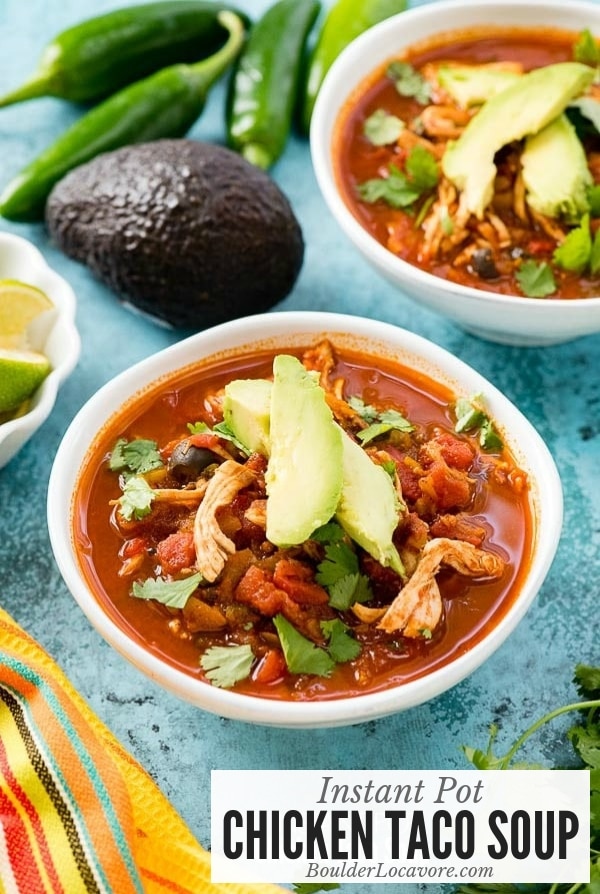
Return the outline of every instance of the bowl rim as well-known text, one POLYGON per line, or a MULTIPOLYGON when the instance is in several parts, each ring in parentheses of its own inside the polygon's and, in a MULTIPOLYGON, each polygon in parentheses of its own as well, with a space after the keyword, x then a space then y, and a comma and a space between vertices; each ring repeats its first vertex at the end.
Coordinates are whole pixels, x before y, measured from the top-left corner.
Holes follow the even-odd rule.
POLYGON ((32 272, 28 279, 3 274, 2 279, 18 278, 45 291, 56 309, 56 316, 45 338, 45 346, 51 340, 60 340, 60 352, 54 350, 52 361, 52 368, 32 398, 31 406, 26 413, 0 424, 0 467, 8 462, 50 415, 56 401, 59 388, 76 366, 81 352, 81 341, 75 322, 77 302, 75 294, 69 282, 49 265, 42 253, 33 243, 21 236, 10 233, 0 232, 0 247, 5 246, 26 262, 32 272))
MULTIPOLYGON (((414 24, 432 22, 431 36, 463 29, 452 28, 450 16, 455 11, 475 10, 480 14, 493 14, 497 8, 506 19, 512 10, 528 9, 564 14, 566 4, 553 0, 494 0, 483 3, 479 0, 439 0, 392 16, 364 32, 343 49, 327 73, 317 96, 310 126, 310 147, 316 179, 327 204, 338 223, 349 238, 364 251, 367 257, 390 277, 414 281, 423 289, 437 289, 449 295, 457 293, 470 299, 485 300, 486 305, 515 310, 515 298, 521 310, 541 316, 553 309, 565 309, 565 299, 551 298, 540 299, 502 294, 459 284, 446 280, 407 262, 386 248, 362 226, 340 194, 332 158, 332 139, 340 112, 354 91, 370 74, 355 75, 358 62, 372 52, 374 60, 368 71, 373 72, 390 56, 378 54, 381 36, 399 30, 399 51, 408 47, 415 41, 402 35, 414 24), (343 88, 342 99, 336 99, 341 84, 343 88), (448 20, 448 27, 437 23, 448 20)), ((580 14, 596 19, 600 26, 600 6, 585 0, 569 0, 568 11, 570 16, 580 14)), ((600 296, 568 299, 570 313, 585 316, 585 311, 600 309, 600 296)), ((552 23, 542 21, 540 27, 553 27, 552 23)))
POLYGON ((461 360, 433 342, 391 324, 355 316, 325 312, 285 311, 242 318, 199 332, 135 364, 105 384, 79 411, 67 429, 56 454, 49 479, 47 509, 50 540, 56 562, 69 590, 88 619, 105 640, 147 676, 181 698, 215 714, 237 720, 281 727, 329 727, 354 724, 410 708, 443 693, 473 671, 500 646, 528 610, 553 561, 562 528, 563 499, 560 479, 553 458, 538 432, 520 411, 494 385, 461 360), (373 693, 324 701, 296 702, 267 699, 216 688, 169 665, 130 638, 103 609, 84 579, 78 564, 72 528, 74 491, 83 461, 93 440, 124 404, 169 373, 219 354, 228 349, 239 349, 301 335, 309 339, 323 333, 345 337, 356 343, 385 344, 389 350, 424 361, 424 368, 446 381, 468 381, 468 389, 484 390, 489 407, 502 408, 500 423, 518 428, 530 460, 527 471, 536 480, 538 506, 534 513, 535 532, 530 570, 511 606, 481 641, 446 665, 413 681, 373 693))

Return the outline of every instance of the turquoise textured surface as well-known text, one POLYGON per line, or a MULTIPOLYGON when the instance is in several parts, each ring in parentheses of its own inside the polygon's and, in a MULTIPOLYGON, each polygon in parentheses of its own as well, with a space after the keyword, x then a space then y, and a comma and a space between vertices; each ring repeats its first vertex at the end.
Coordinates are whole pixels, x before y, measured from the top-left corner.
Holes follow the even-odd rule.
MULTIPOLYGON (((564 488, 566 521, 556 560, 536 602, 513 635, 482 668, 455 688, 427 704, 388 718, 334 731, 290 731, 249 726, 206 714, 164 692, 116 654, 92 629, 63 584, 51 553, 45 519, 46 485, 54 453, 69 422, 86 399, 117 372, 182 337, 128 311, 81 266, 63 257, 50 242, 43 226, 0 223, 0 229, 27 236, 74 288, 78 301, 77 323, 84 344, 79 365, 62 389, 52 415, 22 452, 0 474, 0 532, 1 604, 54 657, 111 730, 151 774, 203 844, 209 845, 210 772, 211 768, 434 769, 466 768, 460 744, 485 746, 491 721, 500 724, 499 744, 508 746, 528 723, 556 705, 573 699, 572 673, 576 661, 600 664, 600 335, 549 348, 510 348, 481 341, 415 305, 379 278, 355 252, 327 211, 314 180, 307 141, 294 138, 272 174, 291 200, 303 229, 307 247, 303 270, 294 291, 277 309, 330 310, 376 318, 413 330, 448 349, 493 381, 527 416, 546 441, 558 465, 564 488)), ((90 15, 125 4, 109 0, 0 0, 0 24, 4 49, 0 57, 0 93, 13 87, 29 74, 44 44, 61 29, 90 15)), ((1 186, 80 114, 81 109, 55 99, 41 99, 0 111, 0 182, 1 186)), ((571 721, 563 717, 530 741, 522 754, 547 765, 568 764, 573 758, 562 734, 571 721)), ((191 136, 210 141, 223 142, 223 85, 218 86, 191 136)), ((379 885, 343 885, 346 894, 374 894, 379 885)), ((239 5, 255 16, 267 3, 262 0, 240 0, 239 5)))

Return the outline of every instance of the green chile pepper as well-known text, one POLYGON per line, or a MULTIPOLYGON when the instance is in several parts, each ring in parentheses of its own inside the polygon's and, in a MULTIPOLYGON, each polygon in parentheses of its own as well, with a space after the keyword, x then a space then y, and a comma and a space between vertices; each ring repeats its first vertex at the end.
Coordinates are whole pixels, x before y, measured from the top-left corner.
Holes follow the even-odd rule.
MULTIPOLYGON (((208 0, 163 0, 159 2, 119 9, 82 22, 58 34, 45 49, 35 72, 22 86, 0 98, 0 107, 39 96, 52 96, 79 102, 95 100, 109 95, 119 89, 169 65, 180 62, 191 63, 216 53, 228 36, 218 19, 218 13, 231 7, 208 0)), ((247 24, 247 17, 238 13, 247 24)))
POLYGON ((308 35, 320 11, 319 0, 278 0, 252 27, 247 43, 239 59, 231 82, 228 100, 227 129, 229 145, 240 153, 249 161, 264 169, 270 167, 281 155, 290 132, 296 103, 304 48, 308 35))
POLYGON ((313 110, 317 95, 326 74, 337 57, 349 43, 369 28, 391 16, 404 11, 407 5, 406 0, 338 0, 330 10, 324 22, 308 64, 301 115, 301 126, 304 132, 308 133, 313 110))
POLYGON ((219 14, 219 20, 230 36, 224 46, 213 56, 193 65, 173 65, 125 88, 94 108, 75 123, 10 182, 0 197, 0 214, 12 220, 27 221, 42 219, 47 198, 52 188, 68 171, 102 153, 125 145, 169 137, 184 136, 200 115, 210 88, 237 56, 245 40, 245 25, 235 13, 224 11, 219 14))

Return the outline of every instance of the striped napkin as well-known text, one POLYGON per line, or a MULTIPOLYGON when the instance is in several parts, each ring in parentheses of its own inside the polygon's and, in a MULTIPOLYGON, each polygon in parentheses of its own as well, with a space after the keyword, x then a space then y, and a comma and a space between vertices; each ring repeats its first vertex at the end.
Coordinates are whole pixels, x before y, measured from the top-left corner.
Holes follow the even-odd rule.
POLYGON ((270 885, 212 884, 210 880, 210 857, 140 765, 127 753, 79 695, 50 657, 0 608, 0 894, 183 894, 281 894, 283 889, 270 885))

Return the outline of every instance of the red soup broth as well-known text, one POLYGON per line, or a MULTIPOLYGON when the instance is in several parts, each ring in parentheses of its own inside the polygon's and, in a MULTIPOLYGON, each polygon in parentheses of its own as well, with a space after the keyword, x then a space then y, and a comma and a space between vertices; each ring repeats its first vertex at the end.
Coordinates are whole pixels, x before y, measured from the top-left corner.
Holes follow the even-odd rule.
MULTIPOLYGON (((162 445, 185 434, 187 424, 205 416, 207 397, 233 379, 271 377, 274 353, 303 354, 300 348, 282 348, 276 351, 262 351, 190 367, 151 386, 126 404, 102 429, 87 454, 77 482, 73 512, 73 536, 82 574, 103 610, 130 638, 173 667, 201 680, 200 655, 210 644, 223 644, 218 634, 202 637, 201 649, 195 639, 184 639, 173 633, 173 611, 152 601, 132 597, 130 579, 120 576, 122 537, 111 522, 112 504, 120 495, 117 475, 108 469, 108 457, 117 439, 149 438, 162 445)), ((251 678, 237 683, 234 690, 266 698, 305 701, 349 697, 395 687, 439 669, 468 651, 496 625, 512 605, 527 573, 533 542, 533 519, 527 488, 500 487, 486 477, 486 457, 482 454, 471 473, 481 478, 469 513, 486 529, 485 549, 490 546, 507 561, 501 580, 475 581, 444 570, 437 577, 444 603, 444 616, 430 640, 384 636, 376 631, 362 640, 363 650, 359 660, 338 665, 330 678, 291 674, 268 684, 260 683, 251 678)), ((405 366, 349 350, 336 350, 335 376, 345 378, 347 394, 360 395, 364 401, 396 406, 415 424, 452 431, 454 423, 449 409, 456 397, 444 386, 405 366)), ((506 449, 498 461, 515 465, 506 449)))
MULTIPOLYGON (((573 59, 573 45, 579 35, 572 32, 551 28, 528 29, 487 27, 442 33, 412 46, 390 59, 362 82, 346 102, 336 123, 333 141, 333 156, 338 187, 347 206, 364 228, 379 242, 399 257, 433 275, 470 287, 519 297, 522 293, 514 274, 517 268, 502 272, 497 278, 483 280, 467 266, 454 266, 452 262, 461 250, 461 245, 446 257, 422 258, 423 232, 416 222, 415 214, 391 207, 382 201, 371 203, 361 201, 357 189, 358 185, 378 176, 399 158, 395 145, 373 146, 363 133, 364 122, 377 109, 383 109, 405 121, 413 121, 424 109, 413 98, 401 96, 386 73, 387 65, 396 59, 408 62, 419 72, 427 63, 451 61, 463 64, 479 64, 506 61, 522 63, 524 71, 573 59)), ((535 261, 550 263, 557 243, 533 223, 526 225, 510 209, 494 210, 517 237, 509 248, 511 252, 525 251, 524 258, 533 247, 535 261)), ((550 297, 567 299, 598 296, 598 279, 564 270, 554 269, 557 291, 550 297)), ((598 155, 600 139, 589 137, 585 145, 589 160, 591 151, 598 155)))

